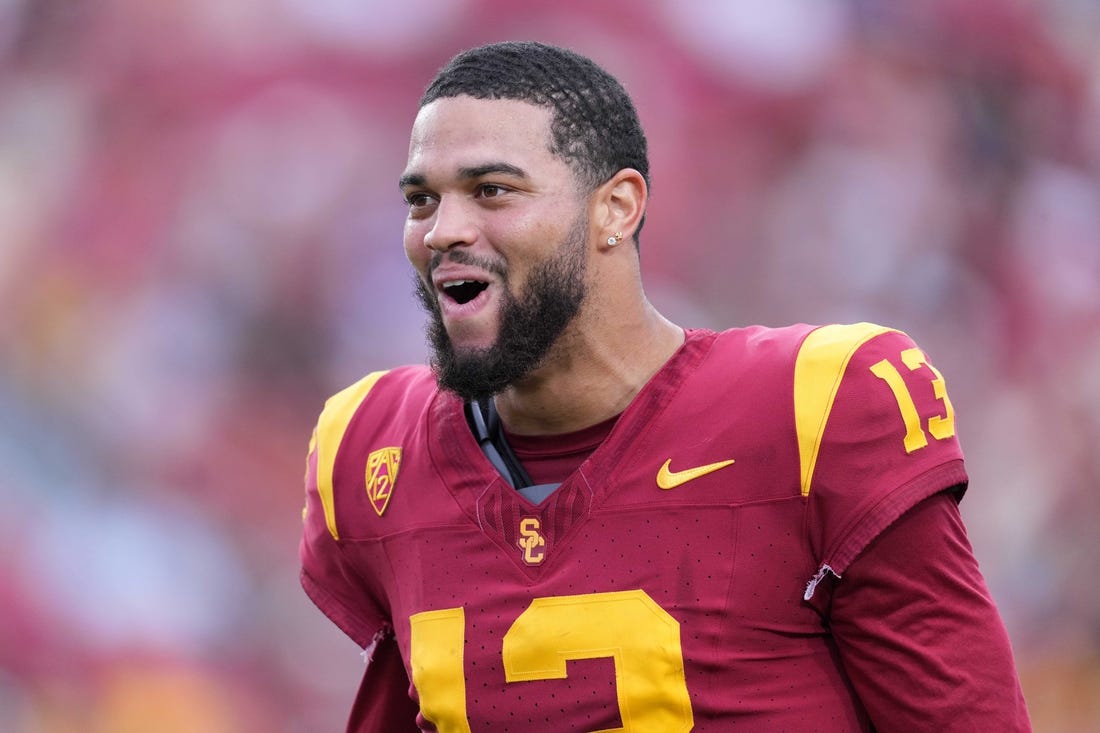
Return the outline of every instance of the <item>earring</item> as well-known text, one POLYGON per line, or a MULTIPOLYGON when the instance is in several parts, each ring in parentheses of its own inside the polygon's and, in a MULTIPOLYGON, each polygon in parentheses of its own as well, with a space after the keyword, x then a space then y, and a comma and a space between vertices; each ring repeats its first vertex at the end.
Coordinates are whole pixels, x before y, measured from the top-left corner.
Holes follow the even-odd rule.
POLYGON ((610 236, 606 241, 609 246, 615 246, 619 244, 623 237, 622 231, 616 232, 614 236, 610 236))

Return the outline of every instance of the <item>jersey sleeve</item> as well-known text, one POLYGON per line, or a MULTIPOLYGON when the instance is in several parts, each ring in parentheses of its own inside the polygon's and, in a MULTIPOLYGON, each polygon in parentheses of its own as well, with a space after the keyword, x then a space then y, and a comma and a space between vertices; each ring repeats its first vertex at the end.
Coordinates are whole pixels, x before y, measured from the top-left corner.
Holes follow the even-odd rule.
POLYGON ((304 530, 300 546, 301 582, 305 591, 323 613, 365 650, 376 641, 376 637, 390 630, 390 623, 376 600, 380 596, 346 558, 337 515, 338 493, 336 482, 338 459, 346 449, 349 426, 362 409, 365 399, 386 372, 374 372, 333 396, 326 401, 309 445, 306 476, 306 505, 303 512, 304 530))
POLYGON ((311 443, 307 465, 306 484, 306 504, 303 511, 304 529, 300 545, 301 583, 306 594, 323 613, 362 648, 366 649, 376 642, 378 637, 387 631, 388 621, 372 601, 367 585, 345 560, 332 519, 331 493, 327 497, 318 480, 318 440, 316 434, 311 443))
POLYGON ((880 534, 848 568, 843 580, 829 579, 825 595, 831 594, 830 625, 844 669, 878 730, 986 733, 1023 733, 1031 729, 1007 633, 973 555, 954 497, 941 493, 925 499, 880 534))
POLYGON ((365 650, 367 666, 347 725, 349 733, 399 733, 417 731, 416 718, 418 708, 410 696, 412 687, 399 650, 384 593, 383 562, 377 553, 378 543, 365 539, 359 522, 362 503, 355 500, 363 491, 364 454, 361 435, 354 426, 377 428, 379 411, 368 407, 368 396, 375 398, 381 393, 375 388, 386 372, 374 372, 328 399, 309 445, 305 482, 306 504, 303 512, 304 530, 300 546, 301 582, 306 594, 329 619, 365 650))
POLYGON ((349 717, 347 733, 421 733, 417 723, 419 708, 410 695, 410 685, 407 673, 403 665, 397 642, 391 633, 377 639, 370 653, 370 658, 349 717))
POLYGON ((795 414, 799 448, 801 491, 807 501, 806 526, 810 547, 819 569, 806 588, 806 600, 812 598, 817 582, 828 573, 841 577, 849 565, 875 537, 925 497, 952 487, 965 488, 967 478, 956 433, 954 413, 942 375, 925 354, 905 333, 873 324, 825 326, 811 332, 800 346, 795 367, 795 414))

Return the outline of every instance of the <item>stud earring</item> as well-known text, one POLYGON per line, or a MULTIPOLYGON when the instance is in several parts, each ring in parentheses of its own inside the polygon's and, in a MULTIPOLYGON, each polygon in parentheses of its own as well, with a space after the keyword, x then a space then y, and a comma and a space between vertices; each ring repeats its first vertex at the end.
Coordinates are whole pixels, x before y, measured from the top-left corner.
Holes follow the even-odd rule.
POLYGON ((622 231, 616 232, 614 236, 610 236, 606 241, 609 246, 615 246, 619 244, 623 237, 622 231))

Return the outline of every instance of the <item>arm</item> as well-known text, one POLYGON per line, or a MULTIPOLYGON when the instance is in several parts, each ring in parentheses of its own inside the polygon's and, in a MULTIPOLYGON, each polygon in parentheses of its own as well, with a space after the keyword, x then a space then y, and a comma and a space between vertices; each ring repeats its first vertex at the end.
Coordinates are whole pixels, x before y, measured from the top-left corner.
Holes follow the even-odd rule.
MULTIPOLYGON (((341 541, 334 482, 335 450, 342 442, 344 430, 354 411, 340 408, 344 405, 339 395, 328 403, 310 445, 305 478, 306 498, 303 533, 300 545, 301 585, 318 608, 366 652, 368 661, 347 725, 348 733, 416 733, 417 706, 410 698, 410 685, 388 617, 377 600, 380 595, 377 585, 361 572, 361 556, 357 561, 344 556, 345 542, 341 541), (332 411, 341 422, 333 430, 332 411), (320 458, 323 450, 329 451, 327 460, 320 458)), ((364 392, 353 387, 349 397, 360 400, 364 392)))
POLYGON ((842 663, 877 729, 884 731, 952 731, 1008 733, 1031 730, 1007 634, 978 568, 954 496, 943 491, 920 502, 874 539, 833 586, 829 618, 842 663))
MULTIPOLYGON (((370 595, 356 574, 345 561, 339 544, 328 531, 316 489, 316 481, 311 479, 307 485, 307 506, 305 526, 300 552, 302 564, 301 581, 304 590, 322 612, 366 651, 368 661, 348 722, 347 733, 416 733, 417 705, 409 698, 410 684, 392 630, 383 615, 369 601, 370 595)), ((311 453, 310 476, 315 476, 316 459, 311 453)))
POLYGON ((410 683, 401 659, 398 646, 392 634, 378 637, 370 654, 368 663, 350 715, 347 729, 348 733, 421 733, 416 723, 419 710, 409 695, 410 683))

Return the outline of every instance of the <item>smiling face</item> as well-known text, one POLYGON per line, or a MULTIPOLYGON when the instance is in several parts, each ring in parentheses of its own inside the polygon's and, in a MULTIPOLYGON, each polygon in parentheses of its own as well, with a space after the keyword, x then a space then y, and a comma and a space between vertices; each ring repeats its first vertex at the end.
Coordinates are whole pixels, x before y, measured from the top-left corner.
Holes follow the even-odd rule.
POLYGON ((538 367, 585 300, 588 235, 586 197, 569 165, 549 151, 549 110, 515 100, 481 100, 464 96, 438 99, 422 108, 413 127, 408 164, 400 183, 410 210, 403 235, 406 253, 418 273, 418 293, 430 316, 429 335, 434 350, 433 361, 441 385, 466 397, 483 397, 498 392, 538 367))

